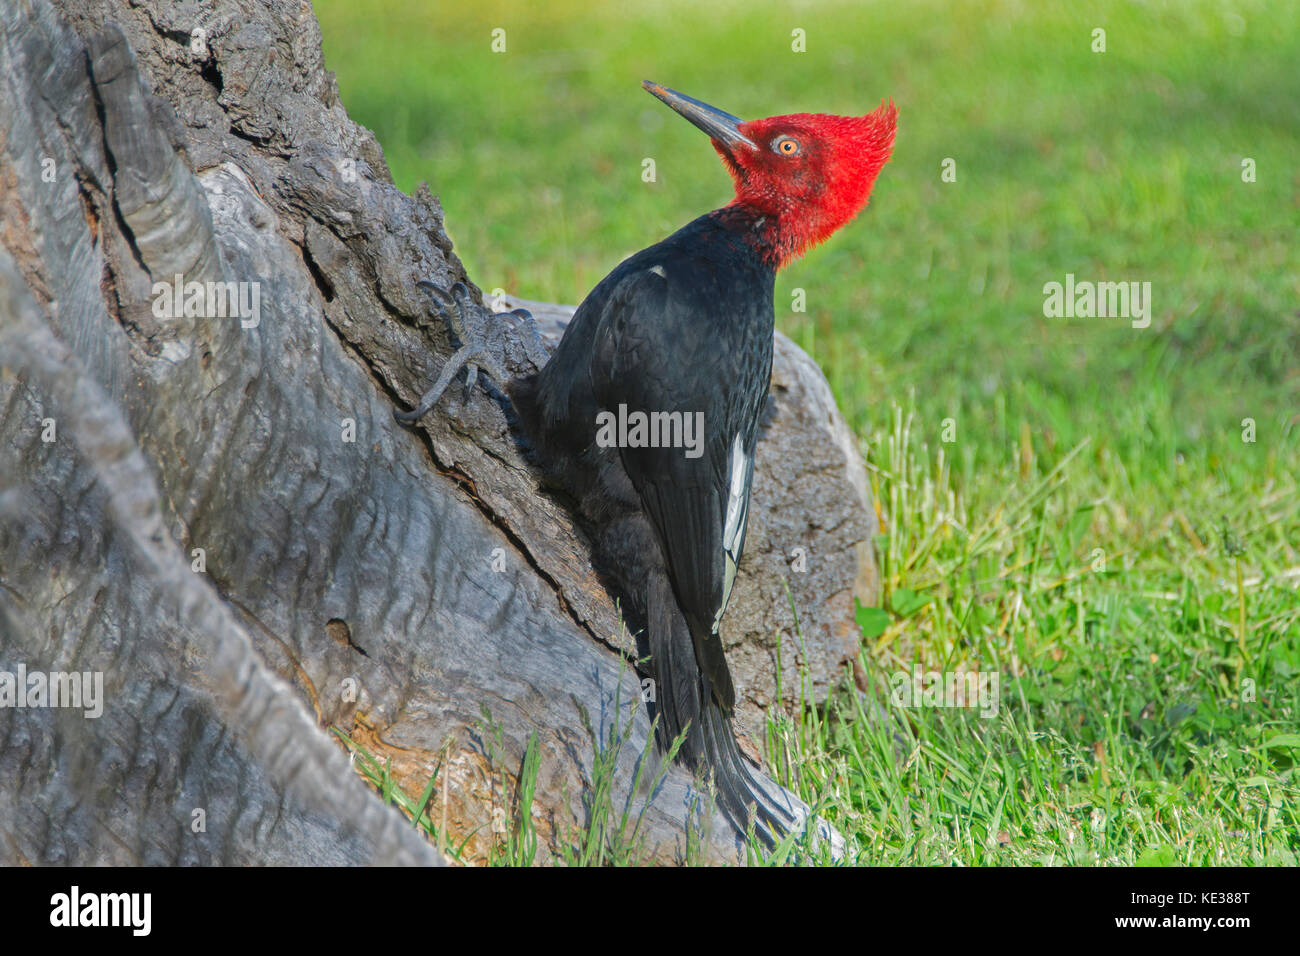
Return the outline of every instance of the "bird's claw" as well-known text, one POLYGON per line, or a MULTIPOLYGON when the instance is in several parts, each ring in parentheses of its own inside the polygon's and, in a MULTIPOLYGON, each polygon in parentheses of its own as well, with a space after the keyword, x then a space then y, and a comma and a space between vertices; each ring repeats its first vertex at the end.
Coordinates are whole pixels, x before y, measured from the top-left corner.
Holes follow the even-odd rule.
MULTIPOLYGON (((424 394, 415 408, 409 411, 394 411, 394 418, 402 424, 413 424, 426 414, 435 404, 462 368, 467 368, 467 389, 472 389, 477 383, 480 368, 499 384, 503 385, 509 378, 487 346, 486 335, 489 312, 473 303, 468 287, 463 283, 457 282, 450 291, 451 308, 446 307, 447 292, 430 282, 421 279, 416 285, 429 293, 461 345, 444 366, 436 382, 424 394)), ((514 310, 527 317, 532 318, 523 310, 514 310)))

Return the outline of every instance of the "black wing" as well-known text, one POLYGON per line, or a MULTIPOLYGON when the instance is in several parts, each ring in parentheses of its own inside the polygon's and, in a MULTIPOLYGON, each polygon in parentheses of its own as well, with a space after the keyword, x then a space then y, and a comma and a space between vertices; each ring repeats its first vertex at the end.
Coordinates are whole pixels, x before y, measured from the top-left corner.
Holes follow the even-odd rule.
POLYGON ((689 626, 697 661, 721 704, 730 711, 735 695, 718 630, 743 548, 759 409, 766 397, 771 361, 771 299, 737 306, 726 297, 735 290, 719 287, 719 273, 708 260, 668 256, 666 263, 648 263, 638 255, 639 263, 628 262, 607 293, 594 337, 591 365, 593 392, 603 411, 665 415, 659 423, 683 424, 668 437, 692 440, 689 447, 620 447, 621 460, 660 539, 675 595, 689 626))

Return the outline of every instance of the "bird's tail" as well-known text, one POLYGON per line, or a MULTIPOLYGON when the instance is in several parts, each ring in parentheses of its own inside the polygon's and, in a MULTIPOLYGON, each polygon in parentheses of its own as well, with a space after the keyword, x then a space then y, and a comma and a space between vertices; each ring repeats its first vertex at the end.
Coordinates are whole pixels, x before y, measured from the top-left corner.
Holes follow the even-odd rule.
POLYGON ((689 627, 676 602, 666 575, 654 574, 648 583, 647 638, 656 678, 655 711, 659 718, 660 745, 666 749, 685 730, 679 756, 694 772, 711 777, 720 808, 742 834, 752 825, 758 838, 769 848, 787 833, 800 829, 808 818, 807 807, 782 788, 755 770, 740 752, 728 714, 716 698, 708 678, 698 667, 689 627))

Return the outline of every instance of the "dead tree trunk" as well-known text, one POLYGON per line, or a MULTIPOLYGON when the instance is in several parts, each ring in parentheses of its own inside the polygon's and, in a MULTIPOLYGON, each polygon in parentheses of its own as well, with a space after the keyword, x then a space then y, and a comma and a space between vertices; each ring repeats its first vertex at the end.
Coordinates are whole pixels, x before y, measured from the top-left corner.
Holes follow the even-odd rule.
MULTIPOLYGON (((426 186, 412 197, 395 190, 374 136, 348 119, 321 59, 319 30, 309 6, 294 0, 220 0, 211 6, 155 0, 20 0, 0 10, 0 828, 0 861, 58 863, 229 863, 436 862, 437 849, 362 784, 333 728, 384 762, 398 785, 417 799, 436 770, 430 816, 471 861, 485 858, 500 826, 515 826, 513 787, 531 734, 541 756, 532 815, 543 860, 573 845, 591 815, 596 753, 610 755, 615 808, 642 811, 641 858, 672 862, 686 854, 686 826, 703 827, 705 859, 737 860, 737 841, 678 766, 633 792, 649 730, 614 603, 592 573, 586 544, 562 507, 540 492, 490 394, 456 389, 416 432, 394 425, 391 406, 410 403, 452 352, 445 328, 427 313, 417 278, 448 286, 465 276, 426 186), (42 698, 31 674, 102 675, 103 700, 70 706, 71 685, 56 678, 42 698)), ((820 697, 857 651, 853 596, 872 604, 877 588, 871 546, 875 525, 859 455, 815 365, 779 335, 771 416, 759 449, 749 544, 724 629, 742 706, 737 725, 757 740, 765 713, 800 700, 800 667, 820 697), (773 665, 779 645, 786 681, 777 688, 773 665)))

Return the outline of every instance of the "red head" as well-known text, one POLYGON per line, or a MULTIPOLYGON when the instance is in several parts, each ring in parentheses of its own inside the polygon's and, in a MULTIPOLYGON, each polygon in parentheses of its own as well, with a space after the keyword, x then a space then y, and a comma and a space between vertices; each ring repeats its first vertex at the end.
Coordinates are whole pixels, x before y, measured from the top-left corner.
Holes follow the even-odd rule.
POLYGON ((864 116, 850 117, 825 114, 793 114, 746 122, 691 98, 648 82, 643 86, 708 134, 735 181, 736 196, 731 205, 752 209, 763 221, 764 243, 780 266, 802 254, 810 246, 820 242, 853 219, 866 204, 876 176, 891 155, 897 112, 891 102, 864 116))

